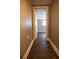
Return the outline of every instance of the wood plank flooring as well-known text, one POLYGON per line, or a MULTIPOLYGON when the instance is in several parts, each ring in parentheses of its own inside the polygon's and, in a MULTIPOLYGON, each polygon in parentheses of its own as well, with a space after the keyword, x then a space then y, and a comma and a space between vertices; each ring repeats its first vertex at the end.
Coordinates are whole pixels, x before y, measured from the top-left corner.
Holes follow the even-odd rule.
POLYGON ((51 47, 50 43, 46 41, 46 37, 45 33, 38 33, 36 41, 35 41, 29 54, 27 59, 59 59, 59 58, 52 47, 51 47))

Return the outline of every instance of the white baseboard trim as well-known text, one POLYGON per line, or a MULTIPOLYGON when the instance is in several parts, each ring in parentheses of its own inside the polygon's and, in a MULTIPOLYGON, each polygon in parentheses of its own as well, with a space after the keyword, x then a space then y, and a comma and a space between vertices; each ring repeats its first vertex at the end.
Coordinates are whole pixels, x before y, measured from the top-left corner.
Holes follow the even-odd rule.
POLYGON ((35 40, 36 39, 32 40, 32 41, 25 53, 23 57, 23 59, 27 59, 28 56, 33 44, 35 40))
POLYGON ((59 56, 59 51, 55 44, 49 39, 46 40, 49 41, 52 47, 55 51, 58 56, 59 56))

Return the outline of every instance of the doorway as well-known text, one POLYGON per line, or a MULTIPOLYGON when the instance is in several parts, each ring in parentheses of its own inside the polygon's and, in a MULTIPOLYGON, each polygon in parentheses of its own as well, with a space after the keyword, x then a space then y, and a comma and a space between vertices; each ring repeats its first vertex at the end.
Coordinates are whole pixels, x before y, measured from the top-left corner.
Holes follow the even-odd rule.
POLYGON ((37 39, 37 34, 40 33, 45 33, 47 39, 48 37, 48 6, 34 6, 33 9, 33 31, 34 35, 33 33, 35 39, 36 37, 37 39))
POLYGON ((37 38, 37 34, 40 33, 46 33, 46 8, 35 8, 35 24, 36 28, 35 26, 36 30, 36 36, 37 38))

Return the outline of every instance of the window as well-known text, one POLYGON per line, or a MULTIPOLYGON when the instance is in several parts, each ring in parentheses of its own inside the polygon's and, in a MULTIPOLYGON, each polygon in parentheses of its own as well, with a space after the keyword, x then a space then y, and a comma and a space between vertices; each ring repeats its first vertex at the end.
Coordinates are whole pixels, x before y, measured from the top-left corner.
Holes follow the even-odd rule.
POLYGON ((42 21, 42 25, 45 26, 46 26, 46 21, 42 21))

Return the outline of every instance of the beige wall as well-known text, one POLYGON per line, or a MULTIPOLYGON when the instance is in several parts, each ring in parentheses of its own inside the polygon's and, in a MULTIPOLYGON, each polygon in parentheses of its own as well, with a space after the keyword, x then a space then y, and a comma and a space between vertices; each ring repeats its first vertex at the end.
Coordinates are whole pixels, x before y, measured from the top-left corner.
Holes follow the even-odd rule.
POLYGON ((45 5, 49 5, 50 4, 52 0, 32 0, 32 5, 43 5, 41 6, 45 5))
POLYGON ((31 7, 31 5, 29 0, 20 0, 20 59, 22 59, 28 47, 32 40, 32 15, 31 17, 32 13, 31 10, 32 12, 31 7), (27 39, 27 35, 29 35, 29 39, 27 39))
POLYGON ((50 21, 49 26, 49 37, 54 43, 57 47, 59 50, 59 1, 57 0, 53 0, 51 5, 49 7, 49 12, 50 12, 49 16, 50 14, 49 19, 49 23, 50 21))

